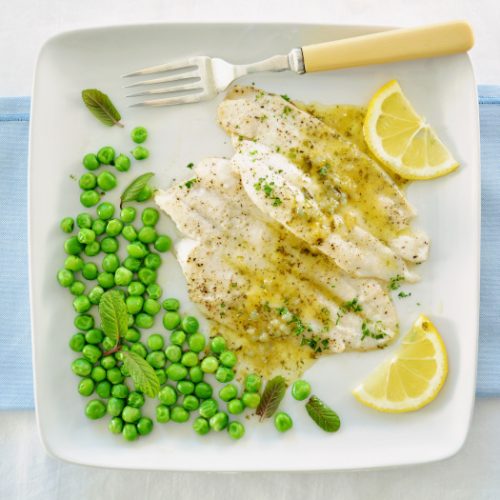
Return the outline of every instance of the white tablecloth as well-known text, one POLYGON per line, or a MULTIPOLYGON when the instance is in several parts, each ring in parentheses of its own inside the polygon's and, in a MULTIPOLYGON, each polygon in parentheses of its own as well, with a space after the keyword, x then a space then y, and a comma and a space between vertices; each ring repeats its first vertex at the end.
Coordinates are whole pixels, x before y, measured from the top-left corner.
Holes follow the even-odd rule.
MULTIPOLYGON (((294 474, 207 474, 130 472, 88 468, 61 463, 47 456, 38 439, 33 412, 0 412, 0 499, 99 499, 158 498, 211 500, 228 498, 251 499, 385 499, 500 499, 500 398, 477 401, 470 434, 464 447, 457 456, 439 463, 381 471, 294 474)), ((472 52, 478 83, 500 84, 500 0, 421 0, 412 2, 397 0, 90 0, 77 2, 65 0, 0 0, 0 95, 30 95, 32 74, 37 51, 46 38, 62 30, 98 25, 172 20, 183 21, 284 21, 392 25, 413 25, 463 17, 473 24, 476 35, 476 46, 472 52)))

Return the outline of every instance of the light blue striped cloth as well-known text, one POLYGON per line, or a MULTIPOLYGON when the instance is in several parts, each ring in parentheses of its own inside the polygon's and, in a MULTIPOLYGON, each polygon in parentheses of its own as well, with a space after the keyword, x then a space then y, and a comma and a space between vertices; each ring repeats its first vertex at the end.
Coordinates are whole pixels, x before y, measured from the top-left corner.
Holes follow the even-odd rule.
MULTIPOLYGON (((28 409, 34 407, 31 360, 30 322, 28 292, 27 231, 27 160, 30 99, 26 97, 0 98, 0 331, 0 409, 28 409)), ((482 176, 482 233, 480 339, 477 387, 477 394, 481 396, 500 396, 500 185, 500 86, 480 86, 479 90, 480 100, 482 176)))

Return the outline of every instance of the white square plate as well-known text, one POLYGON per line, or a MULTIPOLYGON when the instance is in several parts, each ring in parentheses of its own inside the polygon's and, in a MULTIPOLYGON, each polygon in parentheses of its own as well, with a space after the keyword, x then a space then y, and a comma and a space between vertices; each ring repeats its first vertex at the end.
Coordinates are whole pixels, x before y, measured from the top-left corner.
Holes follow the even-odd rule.
MULTIPOLYGON (((372 94, 389 79, 398 79, 417 110, 425 115, 462 165, 455 173, 437 180, 411 184, 408 197, 420 214, 414 224, 426 230, 433 241, 429 261, 420 267, 422 282, 407 288, 413 296, 397 302, 403 333, 422 311, 435 322, 447 345, 450 363, 449 378, 437 400, 417 413, 395 415, 378 413, 357 403, 350 390, 391 351, 352 353, 322 358, 305 375, 318 395, 340 414, 343 426, 337 434, 326 434, 311 422, 302 405, 287 396, 282 407, 293 416, 295 427, 283 436, 276 432, 271 421, 260 424, 246 421, 247 435, 236 444, 225 435, 196 436, 188 424, 156 425, 153 434, 132 444, 107 432, 107 419, 90 423, 83 414, 85 400, 76 392, 77 381, 68 368, 74 356, 66 344, 74 332, 72 307, 68 292, 57 285, 55 277, 64 260, 63 235, 58 227, 60 218, 84 211, 78 202, 79 188, 71 176, 81 176, 83 155, 109 143, 121 152, 132 148, 129 132, 133 126, 144 125, 149 131, 150 160, 134 163, 130 173, 120 177, 120 189, 140 172, 156 171, 158 186, 167 187, 173 178, 187 177, 186 163, 210 156, 231 154, 230 143, 215 121, 218 100, 182 107, 151 109, 128 108, 120 75, 142 67, 197 54, 219 56, 233 62, 250 62, 306 44, 377 31, 375 27, 268 24, 158 24, 92 29, 62 34, 48 41, 40 52, 33 93, 30 164, 30 239, 31 293, 36 401, 40 433, 47 450, 55 456, 76 463, 107 467, 176 470, 323 470, 376 467, 425 462, 445 458, 458 451, 466 438, 474 399, 478 329, 479 235, 479 130, 475 82, 468 55, 464 55, 300 76, 292 73, 256 74, 244 80, 270 91, 287 94, 298 100, 331 103, 366 104, 372 94), (91 87, 108 93, 122 114, 126 129, 104 127, 93 118, 81 102, 80 90, 91 87)), ((169 254, 159 278, 167 296, 179 296, 186 305, 185 312, 197 312, 187 299, 184 280, 175 259, 169 254)), ((162 229, 175 236, 175 230, 164 216, 162 229)))

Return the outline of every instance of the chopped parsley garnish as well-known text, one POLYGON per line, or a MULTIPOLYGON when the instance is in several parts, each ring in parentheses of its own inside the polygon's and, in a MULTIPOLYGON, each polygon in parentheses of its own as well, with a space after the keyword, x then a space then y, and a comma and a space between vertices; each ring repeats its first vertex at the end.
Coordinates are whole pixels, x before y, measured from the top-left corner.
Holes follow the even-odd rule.
POLYGON ((261 123, 268 119, 267 115, 261 115, 259 118, 259 120, 261 123))
POLYGON ((258 152, 257 150, 253 150, 249 152, 250 156, 251 154, 252 156, 257 154, 258 152))
POLYGON ((192 178, 185 182, 184 186, 189 189, 196 183, 200 181, 199 180, 198 178, 192 178))
POLYGON ((366 322, 363 322, 362 327, 362 335, 361 340, 363 341, 366 337, 370 337, 374 339, 379 340, 387 336, 387 333, 382 330, 381 323, 380 321, 379 321, 375 323, 375 327, 374 330, 370 330, 366 322))
POLYGON ((359 312, 363 310, 362 306, 359 302, 357 296, 350 301, 344 303, 342 307, 345 311, 359 312))
POLYGON ((192 169, 194 165, 195 164, 191 162, 186 165, 186 166, 188 169, 192 169))
POLYGON ((326 176, 330 167, 329 165, 323 165, 319 170, 319 174, 322 176, 326 176))
POLYGON ((284 94, 279 97, 282 97, 285 101, 290 102, 290 100, 291 100, 289 96, 285 94, 284 94))
POLYGON ((293 109, 288 106, 284 106, 282 114, 282 116, 286 116, 291 113, 292 110, 293 109))
POLYGON ((407 293, 403 291, 401 291, 398 293, 398 297, 401 298, 406 298, 411 296, 412 295, 411 292, 407 293))
POLYGON ((395 277, 390 278, 389 287, 390 290, 397 290, 401 285, 401 281, 405 280, 404 279, 404 277, 400 275, 396 275, 395 277))
POLYGON ((282 204, 282 200, 279 197, 275 197, 272 204, 275 208, 276 207, 282 204))

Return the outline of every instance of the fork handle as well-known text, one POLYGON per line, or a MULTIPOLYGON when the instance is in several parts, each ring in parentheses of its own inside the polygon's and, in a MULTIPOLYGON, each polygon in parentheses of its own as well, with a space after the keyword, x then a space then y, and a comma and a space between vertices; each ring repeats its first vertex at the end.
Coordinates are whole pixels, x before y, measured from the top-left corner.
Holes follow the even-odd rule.
POLYGON ((324 71, 351 67, 385 63, 422 58, 441 56, 467 51, 474 45, 474 39, 472 29, 468 23, 463 21, 457 21, 426 26, 406 29, 396 29, 378 33, 302 47, 305 71, 310 72, 324 71))

